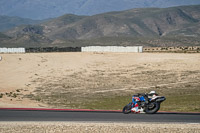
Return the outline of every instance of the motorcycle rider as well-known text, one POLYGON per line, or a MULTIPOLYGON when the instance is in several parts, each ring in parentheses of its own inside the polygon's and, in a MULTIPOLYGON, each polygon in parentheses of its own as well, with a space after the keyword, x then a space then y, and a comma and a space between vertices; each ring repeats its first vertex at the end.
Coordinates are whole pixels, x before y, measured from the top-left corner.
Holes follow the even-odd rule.
POLYGON ((148 98, 152 98, 158 95, 155 91, 151 91, 148 95, 148 98))
POLYGON ((144 112, 142 108, 139 108, 138 101, 145 101, 145 99, 151 98, 157 95, 158 94, 154 91, 149 91, 151 92, 147 94, 145 93, 141 93, 143 94, 139 93, 137 95, 133 95, 132 98, 132 107, 131 112, 136 113, 140 113, 144 112))

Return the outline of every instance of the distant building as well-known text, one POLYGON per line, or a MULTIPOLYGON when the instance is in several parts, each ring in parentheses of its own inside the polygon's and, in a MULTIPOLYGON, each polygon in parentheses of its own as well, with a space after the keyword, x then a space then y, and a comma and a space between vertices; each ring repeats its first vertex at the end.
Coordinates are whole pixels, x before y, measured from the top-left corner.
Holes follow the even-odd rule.
POLYGON ((126 52, 139 53, 143 52, 143 46, 125 46, 127 47, 123 46, 87 46, 85 47, 81 47, 81 51, 84 52, 124 52, 122 53, 126 52))

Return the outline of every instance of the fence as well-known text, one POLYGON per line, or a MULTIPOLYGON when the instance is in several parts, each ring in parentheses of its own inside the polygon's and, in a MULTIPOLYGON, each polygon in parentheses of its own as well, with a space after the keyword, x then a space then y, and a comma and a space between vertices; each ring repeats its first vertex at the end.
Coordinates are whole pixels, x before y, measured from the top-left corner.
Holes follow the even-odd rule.
POLYGON ((28 48, 0 48, 0 53, 30 53, 47 52, 128 52, 139 53, 143 52, 143 47, 141 46, 126 46, 128 47, 120 46, 89 46, 85 47, 60 47, 62 48, 56 47, 44 47, 28 48))
POLYGON ((48 52, 130 52, 134 53, 151 52, 166 52, 187 53, 200 53, 200 46, 188 46, 170 47, 152 47, 134 46, 126 46, 128 47, 122 46, 87 46, 85 47, 45 47, 27 48, 0 48, 0 53, 29 53, 48 52))
POLYGON ((25 48, 0 48, 0 53, 25 53, 25 48))
POLYGON ((200 53, 200 46, 179 46, 175 47, 145 47, 143 48, 143 52, 167 52, 182 53, 200 53))
POLYGON ((143 51, 143 47, 141 46, 126 46, 128 47, 120 46, 89 46, 85 47, 81 47, 81 51, 84 52, 130 52, 141 53, 143 51))
POLYGON ((37 48, 26 48, 26 53, 30 53, 45 52, 81 52, 81 47, 64 47, 60 48, 56 47, 46 47, 42 48, 41 46, 41 48, 39 47, 37 48))

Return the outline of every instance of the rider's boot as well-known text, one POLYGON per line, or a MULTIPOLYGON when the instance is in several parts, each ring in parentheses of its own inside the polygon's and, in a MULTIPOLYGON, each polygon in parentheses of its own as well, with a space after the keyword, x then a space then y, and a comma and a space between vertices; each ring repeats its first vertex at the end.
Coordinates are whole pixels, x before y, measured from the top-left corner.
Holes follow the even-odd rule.
POLYGON ((143 109, 144 108, 141 108, 137 110, 141 111, 139 112, 141 113, 145 113, 143 109))

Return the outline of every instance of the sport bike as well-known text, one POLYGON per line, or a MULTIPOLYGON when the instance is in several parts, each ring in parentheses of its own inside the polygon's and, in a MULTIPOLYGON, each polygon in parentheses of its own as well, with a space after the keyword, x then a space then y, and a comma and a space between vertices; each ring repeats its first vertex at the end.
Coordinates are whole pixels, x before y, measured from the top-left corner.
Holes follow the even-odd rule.
MULTIPOLYGON (((139 93, 133 96, 133 98, 137 100, 137 102, 138 110, 142 110, 136 113, 143 113, 141 112, 148 114, 153 114, 157 112, 160 108, 160 104, 167 99, 163 96, 158 96, 157 94, 153 96, 150 95, 145 93, 139 93)), ((136 103, 131 102, 130 103, 126 105, 123 109, 123 113, 126 114, 127 114, 132 112, 131 109, 134 108, 134 104, 136 103)))

